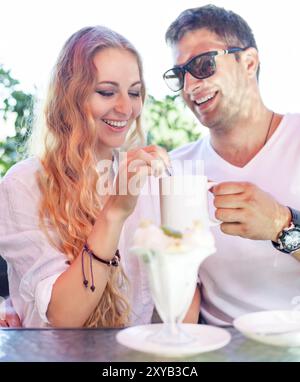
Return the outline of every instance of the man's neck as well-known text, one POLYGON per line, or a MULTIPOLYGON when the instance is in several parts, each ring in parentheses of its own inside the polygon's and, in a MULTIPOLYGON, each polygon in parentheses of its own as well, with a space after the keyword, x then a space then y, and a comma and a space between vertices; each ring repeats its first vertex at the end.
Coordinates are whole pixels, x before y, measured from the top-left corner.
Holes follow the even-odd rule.
POLYGON ((253 159, 256 155, 264 146, 276 129, 282 118, 282 116, 276 115, 272 118, 272 112, 263 106, 259 109, 255 108, 256 112, 248 115, 242 116, 230 124, 230 122, 225 126, 211 130, 211 145, 217 153, 220 156, 226 161, 237 167, 243 167, 253 159))

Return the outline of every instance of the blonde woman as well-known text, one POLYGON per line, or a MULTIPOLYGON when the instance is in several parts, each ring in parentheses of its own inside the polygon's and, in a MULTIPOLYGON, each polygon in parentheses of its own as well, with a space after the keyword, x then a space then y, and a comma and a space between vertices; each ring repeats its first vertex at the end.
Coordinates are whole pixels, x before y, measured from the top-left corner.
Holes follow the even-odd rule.
MULTIPOLYGON (((141 217, 155 220, 157 216, 156 201, 147 195, 138 197, 139 192, 146 181, 147 175, 160 174, 169 163, 168 156, 163 149, 153 146, 134 148, 129 146, 142 136, 140 116, 145 96, 145 88, 140 57, 132 45, 123 37, 111 30, 100 26, 83 28, 69 38, 62 49, 52 75, 44 113, 45 118, 42 134, 33 133, 31 141, 38 149, 35 155, 13 167, 0 183, 0 252, 8 264, 10 296, 15 309, 24 327, 120 327, 130 324, 149 323, 153 312, 153 305, 143 271, 137 259, 129 254, 130 240, 141 217), (128 186, 132 177, 138 175, 137 192, 131 192, 128 186), (127 157, 122 158, 118 149, 127 143, 127 157), (120 178, 126 179, 125 191, 118 188, 120 178)), ((197 297, 187 317, 187 321, 196 321, 198 314, 197 297)))

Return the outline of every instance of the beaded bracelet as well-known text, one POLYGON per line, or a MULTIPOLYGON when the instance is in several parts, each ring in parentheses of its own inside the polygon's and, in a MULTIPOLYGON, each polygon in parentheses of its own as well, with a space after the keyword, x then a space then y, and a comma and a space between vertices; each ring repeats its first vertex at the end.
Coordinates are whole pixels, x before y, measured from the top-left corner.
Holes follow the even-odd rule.
POLYGON ((83 283, 86 288, 88 287, 88 281, 85 275, 84 266, 84 255, 86 252, 89 256, 90 260, 90 265, 91 279, 92 281, 90 289, 94 292, 96 288, 95 288, 93 272, 92 265, 92 259, 94 259, 109 266, 113 266, 116 267, 119 265, 120 261, 120 254, 118 248, 112 260, 104 260, 95 255, 86 243, 83 247, 81 254, 82 271, 83 277, 83 283))

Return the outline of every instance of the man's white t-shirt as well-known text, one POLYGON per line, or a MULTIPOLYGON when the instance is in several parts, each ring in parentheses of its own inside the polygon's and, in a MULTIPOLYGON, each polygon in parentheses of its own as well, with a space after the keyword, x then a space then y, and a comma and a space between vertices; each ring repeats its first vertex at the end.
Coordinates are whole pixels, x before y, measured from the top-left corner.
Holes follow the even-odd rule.
MULTIPOLYGON (((243 314, 260 310, 297 309, 300 305, 300 262, 290 255, 280 252, 272 247, 271 241, 261 241, 247 239, 222 233, 219 227, 212 227, 217 249, 216 253, 208 257, 202 264, 199 272, 202 288, 201 314, 208 323, 218 325, 230 325, 233 319, 243 314)), ((204 160, 204 171, 209 179, 218 183, 228 181, 245 181, 253 183, 263 190, 269 193, 280 203, 300 210, 300 114, 287 114, 267 143, 249 163, 241 169, 227 162, 218 155, 211 146, 209 135, 196 142, 182 147, 172 152, 172 160, 204 160)), ((213 196, 209 194, 210 214, 214 216, 213 196)))

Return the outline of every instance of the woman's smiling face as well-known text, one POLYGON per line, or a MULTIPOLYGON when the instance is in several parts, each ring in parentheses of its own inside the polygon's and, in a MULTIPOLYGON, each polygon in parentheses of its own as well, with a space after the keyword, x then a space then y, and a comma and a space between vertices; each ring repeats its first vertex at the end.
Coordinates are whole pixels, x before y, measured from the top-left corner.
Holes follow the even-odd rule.
POLYGON ((90 98, 89 103, 90 110, 99 131, 99 142, 98 146, 100 154, 109 150, 120 147, 124 144, 128 131, 132 124, 141 113, 143 103, 142 98, 142 85, 138 63, 136 58, 133 53, 123 49, 113 48, 106 48, 96 54, 93 61, 97 69, 97 83, 93 93, 90 98))

